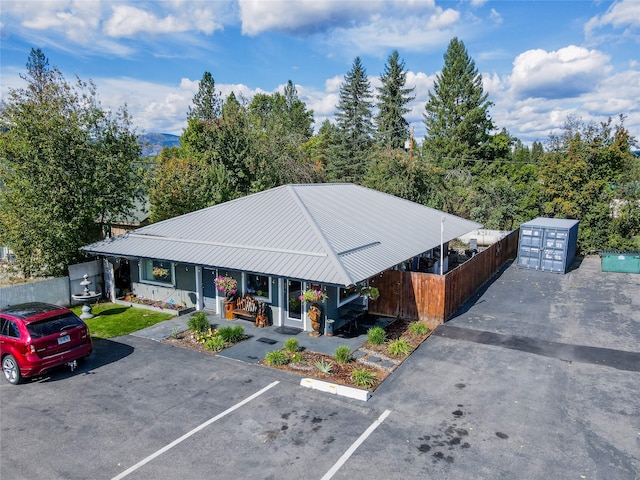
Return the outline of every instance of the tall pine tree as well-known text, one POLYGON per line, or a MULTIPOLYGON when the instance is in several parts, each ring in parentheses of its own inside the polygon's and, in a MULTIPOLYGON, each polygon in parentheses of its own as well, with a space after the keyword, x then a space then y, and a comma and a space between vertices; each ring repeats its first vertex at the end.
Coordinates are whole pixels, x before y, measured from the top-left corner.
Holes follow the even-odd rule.
POLYGON ((372 90, 365 70, 359 57, 356 57, 351 70, 346 74, 340 88, 340 95, 336 115, 337 125, 340 132, 338 144, 332 146, 327 169, 327 177, 329 181, 346 181, 358 183, 362 180, 367 166, 367 155, 372 143, 372 135, 374 131, 373 118, 372 90))
POLYGON ((473 160, 486 158, 486 147, 490 140, 490 131, 494 129, 488 110, 492 103, 487 100, 488 94, 484 93, 482 85, 482 76, 478 72, 472 59, 469 55, 463 42, 453 37, 444 56, 444 65, 441 73, 437 75, 433 92, 429 91, 429 98, 425 107, 424 121, 426 130, 423 146, 427 155, 435 160, 445 169, 461 168, 469 164, 464 160, 473 160))
POLYGON ((409 124, 403 116, 411 110, 405 106, 416 97, 411 95, 416 87, 409 88, 405 87, 407 74, 404 63, 400 58, 396 49, 389 57, 383 74, 380 79, 382 83, 377 95, 379 112, 376 118, 377 130, 376 137, 379 145, 389 148, 403 148, 405 142, 409 137, 409 124))

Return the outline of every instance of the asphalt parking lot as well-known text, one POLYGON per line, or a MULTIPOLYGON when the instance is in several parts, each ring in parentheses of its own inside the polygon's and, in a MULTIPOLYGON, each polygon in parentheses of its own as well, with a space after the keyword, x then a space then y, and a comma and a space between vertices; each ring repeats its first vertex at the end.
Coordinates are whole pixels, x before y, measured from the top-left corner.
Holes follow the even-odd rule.
POLYGON ((364 402, 299 387, 300 377, 225 358, 208 356, 131 335, 97 343, 93 356, 73 373, 60 369, 49 376, 17 387, 0 382, 0 478, 14 479, 173 479, 232 478, 253 479, 394 479, 398 478, 485 479, 640 479, 640 275, 600 273, 598 257, 587 259, 565 276, 508 267, 459 312, 435 333, 364 402))

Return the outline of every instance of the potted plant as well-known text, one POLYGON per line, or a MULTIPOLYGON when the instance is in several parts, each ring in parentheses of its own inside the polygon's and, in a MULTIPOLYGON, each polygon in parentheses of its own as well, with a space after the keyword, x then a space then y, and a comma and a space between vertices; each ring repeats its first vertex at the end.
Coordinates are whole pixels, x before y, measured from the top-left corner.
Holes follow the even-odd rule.
POLYGON ((364 297, 370 300, 376 301, 380 296, 379 291, 376 287, 367 286, 365 287, 361 287, 359 290, 359 294, 364 297))
POLYGON ((322 311, 318 303, 320 302, 324 302, 328 297, 325 292, 318 288, 311 288, 306 290, 298 297, 301 301, 312 304, 308 310, 308 316, 311 322, 311 325, 313 330, 312 335, 316 336, 320 334, 322 315, 322 311))
POLYGON ((324 302, 328 298, 325 292, 319 289, 308 289, 303 292, 298 298, 302 301, 309 303, 315 303, 324 302))
POLYGON ((216 287, 220 291, 225 295, 225 318, 229 319, 233 319, 233 311, 235 307, 235 296, 237 292, 237 281, 233 278, 229 276, 218 276, 215 280, 216 287))

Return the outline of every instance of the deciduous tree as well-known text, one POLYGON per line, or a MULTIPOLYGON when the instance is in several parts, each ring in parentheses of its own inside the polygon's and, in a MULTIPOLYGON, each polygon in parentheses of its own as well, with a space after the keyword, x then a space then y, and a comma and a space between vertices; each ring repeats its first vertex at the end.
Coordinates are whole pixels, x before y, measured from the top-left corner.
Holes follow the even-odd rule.
POLYGON ((67 266, 84 258, 79 247, 98 239, 101 224, 107 226, 117 217, 125 216, 132 212, 135 200, 142 197, 140 177, 135 166, 141 151, 125 107, 112 114, 101 108, 94 85, 80 80, 74 85, 69 84, 57 68, 49 68, 47 59, 41 50, 32 50, 27 64, 26 87, 10 90, 0 109, 0 177, 2 181, 0 192, 0 217, 2 241, 16 252, 20 266, 26 274, 63 275, 67 266))

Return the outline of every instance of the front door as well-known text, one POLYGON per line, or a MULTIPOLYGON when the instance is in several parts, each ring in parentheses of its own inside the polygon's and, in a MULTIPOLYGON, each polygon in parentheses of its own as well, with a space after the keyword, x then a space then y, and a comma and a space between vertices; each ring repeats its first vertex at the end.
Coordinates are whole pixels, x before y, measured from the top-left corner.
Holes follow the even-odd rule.
POLYGON ((204 268, 203 267, 202 272, 203 296, 204 308, 210 310, 220 313, 217 308, 216 299, 217 295, 215 283, 216 274, 216 270, 212 269, 204 268))
POLYGON ((302 295, 302 282, 294 280, 288 279, 286 292, 287 298, 287 312, 285 316, 285 326, 293 327, 303 329, 302 301, 298 297, 302 295))

